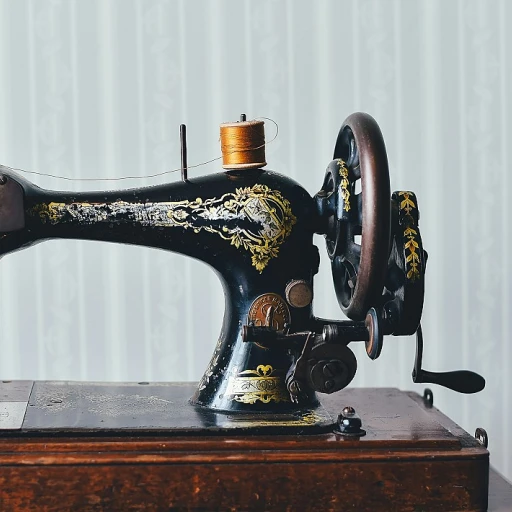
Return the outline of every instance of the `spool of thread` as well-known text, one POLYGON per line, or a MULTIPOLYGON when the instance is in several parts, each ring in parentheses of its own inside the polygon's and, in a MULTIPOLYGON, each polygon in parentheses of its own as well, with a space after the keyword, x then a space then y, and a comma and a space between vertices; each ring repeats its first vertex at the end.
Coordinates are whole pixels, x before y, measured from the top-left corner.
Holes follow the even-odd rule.
POLYGON ((223 168, 228 170, 249 169, 255 169, 263 167, 267 165, 265 158, 265 145, 264 122, 259 120, 226 123, 220 124, 220 134, 221 148, 223 160, 223 168))

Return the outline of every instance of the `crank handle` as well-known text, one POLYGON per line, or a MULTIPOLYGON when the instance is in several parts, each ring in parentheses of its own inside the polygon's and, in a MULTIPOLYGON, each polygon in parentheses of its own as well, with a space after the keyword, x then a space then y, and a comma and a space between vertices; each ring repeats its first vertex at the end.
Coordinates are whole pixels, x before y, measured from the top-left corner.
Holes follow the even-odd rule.
POLYGON ((432 372, 421 369, 419 371, 413 370, 412 378, 414 383, 428 383, 437 384, 461 393, 469 394, 476 393, 484 389, 485 385, 485 379, 477 373, 466 370, 462 370, 446 372, 432 372))
POLYGON ((447 372, 432 372, 422 369, 423 343, 423 338, 421 326, 419 324, 416 334, 416 357, 414 367, 412 373, 412 378, 414 383, 430 383, 437 384, 461 393, 469 394, 476 393, 484 389, 485 385, 485 379, 477 373, 466 370, 462 370, 447 372))

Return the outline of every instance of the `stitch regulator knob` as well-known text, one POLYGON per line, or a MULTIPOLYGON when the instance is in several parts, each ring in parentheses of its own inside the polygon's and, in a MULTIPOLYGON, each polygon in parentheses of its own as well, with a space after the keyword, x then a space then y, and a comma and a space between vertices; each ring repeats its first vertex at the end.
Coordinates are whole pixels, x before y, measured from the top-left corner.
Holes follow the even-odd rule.
POLYGON ((291 280, 287 285, 285 291, 286 300, 292 307, 297 308, 302 308, 307 306, 312 303, 313 297, 313 291, 310 285, 307 281, 303 280, 291 280))

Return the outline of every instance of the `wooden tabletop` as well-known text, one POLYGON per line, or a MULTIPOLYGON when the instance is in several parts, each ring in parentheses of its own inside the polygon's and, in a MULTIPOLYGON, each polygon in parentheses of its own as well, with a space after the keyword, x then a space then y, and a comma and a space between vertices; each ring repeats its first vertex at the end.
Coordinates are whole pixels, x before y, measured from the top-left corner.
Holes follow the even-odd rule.
MULTIPOLYGON (((13 383, 0 386, 0 400, 10 413, 12 404, 24 404, 18 427, 11 425, 0 436, 0 510, 42 510, 146 510, 149 497, 154 510, 168 509, 170 502, 178 508, 205 509, 205 505, 218 504, 211 509, 276 510, 325 510, 350 508, 358 510, 423 510, 486 510, 489 469, 489 452, 470 435, 417 394, 390 389, 354 389, 323 398, 321 411, 333 419, 347 405, 353 406, 363 419, 366 435, 360 438, 344 438, 334 432, 311 432, 299 421, 300 432, 277 433, 274 419, 216 414, 190 407, 187 402, 193 391, 193 384, 156 384, 152 385, 87 383, 13 383), (245 430, 254 428, 254 420, 263 431, 249 436, 245 430)), ((491 468, 488 511, 512 511, 512 485, 491 468)), ((286 419, 294 426, 298 421, 286 419)))

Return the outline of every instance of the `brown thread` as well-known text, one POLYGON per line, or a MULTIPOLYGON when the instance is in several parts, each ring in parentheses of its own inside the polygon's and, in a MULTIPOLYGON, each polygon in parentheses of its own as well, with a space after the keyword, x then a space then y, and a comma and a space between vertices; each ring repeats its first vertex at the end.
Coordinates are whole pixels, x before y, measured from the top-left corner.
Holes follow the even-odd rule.
POLYGON ((220 136, 221 148, 223 159, 223 168, 233 170, 259 168, 266 166, 265 153, 265 145, 264 122, 260 120, 253 120, 231 123, 224 123, 220 125, 220 136))
MULTIPOLYGON (((49 177, 69 181, 81 181, 85 182, 92 181, 115 181, 145 179, 158 177, 176 172, 181 171, 181 168, 174 169, 152 174, 139 176, 126 176, 114 178, 75 178, 47 173, 27 170, 19 168, 15 168, 4 164, 0 164, 0 176, 1 174, 1 168, 4 167, 11 170, 33 175, 49 177)), ((263 142, 260 146, 252 147, 252 152, 263 148, 263 163, 265 159, 264 147, 275 140, 279 133, 279 126, 272 118, 260 117, 259 119, 263 119, 271 121, 276 127, 276 135, 269 141, 265 143, 263 135, 263 142)), ((188 165, 188 169, 200 167, 224 158, 224 151, 223 155, 194 165, 188 165)), ((230 124, 243 124, 241 123, 227 123, 230 124)), ((232 151, 238 151, 236 147, 232 151)), ((230 153, 226 148, 226 153, 230 153)), ((249 121, 249 123, 257 121, 249 121)), ((251 148, 247 148, 250 152, 251 148)), ((261 165, 261 166, 266 165, 266 163, 261 165)), ((260 121, 262 125, 264 123, 260 121)))

